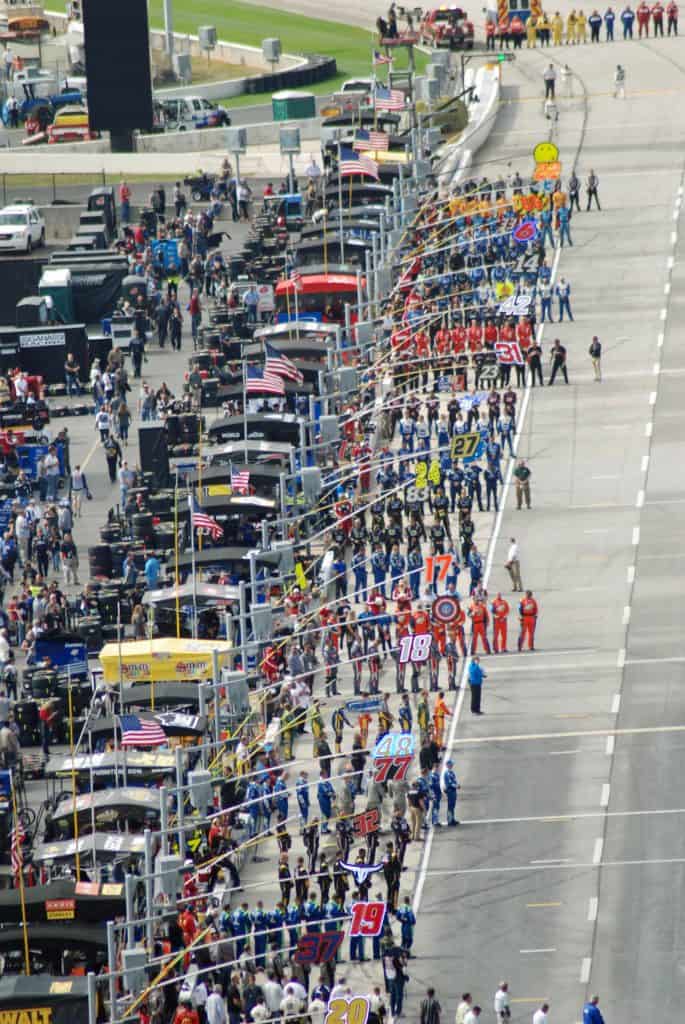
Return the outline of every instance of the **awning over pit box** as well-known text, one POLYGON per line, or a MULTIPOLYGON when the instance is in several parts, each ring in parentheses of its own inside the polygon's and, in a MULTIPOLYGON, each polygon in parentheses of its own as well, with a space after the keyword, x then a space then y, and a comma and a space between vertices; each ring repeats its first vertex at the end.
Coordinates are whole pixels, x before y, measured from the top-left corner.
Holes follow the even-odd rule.
POLYGON ((217 651, 220 667, 229 667, 229 657, 233 651, 231 643, 224 641, 161 638, 123 643, 109 643, 102 648, 99 657, 103 670, 104 683, 117 684, 122 680, 126 683, 137 681, 194 681, 211 679, 213 675, 213 652, 217 651))

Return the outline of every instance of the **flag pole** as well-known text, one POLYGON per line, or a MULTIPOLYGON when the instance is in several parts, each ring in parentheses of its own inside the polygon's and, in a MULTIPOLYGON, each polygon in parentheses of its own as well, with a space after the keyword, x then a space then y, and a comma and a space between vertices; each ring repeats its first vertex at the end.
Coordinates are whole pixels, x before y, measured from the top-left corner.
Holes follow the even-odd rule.
MULTIPOLYGON (((202 506, 204 505, 202 492, 202 436, 200 419, 200 415, 198 412, 198 471, 197 498, 198 504, 202 506)), ((198 539, 198 547, 201 552, 203 548, 203 534, 201 530, 198 539)))
POLYGON ((197 596, 196 573, 195 550, 195 527, 193 521, 193 498, 191 492, 188 496, 188 501, 190 520, 191 548, 192 593, 193 620, 192 627, 192 636, 196 640, 197 626, 197 596))
POLYGON ((73 810, 73 824, 75 844, 75 857, 76 879, 77 883, 80 882, 80 863, 78 817, 77 806, 77 791, 76 772, 74 760, 75 756, 74 746, 73 711, 73 700, 72 693, 71 670, 68 666, 67 676, 68 692, 69 736, 71 767, 71 775, 73 810))
POLYGON ((299 321, 298 286, 296 282, 294 285, 295 317, 296 319, 296 339, 299 343, 300 338, 299 321))
POLYGON ((13 771, 10 776, 13 811, 15 839, 15 843, 17 850, 17 860, 19 865, 18 878, 20 898, 24 953, 25 967, 25 975, 30 976, 31 972, 30 963, 27 920, 26 913, 25 893, 23 871, 23 848, 21 844, 17 804, 16 791, 13 780, 13 771))
POLYGON ((289 288, 288 283, 290 278, 289 277, 288 261, 287 246, 284 258, 284 274, 286 285, 285 293, 286 299, 286 311, 288 324, 290 324, 290 309, 289 288))
POLYGON ((343 228, 342 184, 342 179, 341 164, 342 160, 341 155, 341 142, 338 138, 338 189, 339 211, 340 252, 341 256, 340 260, 343 265, 344 263, 344 251, 343 228))
MULTIPOLYGON (((248 463, 247 444, 248 436, 247 391, 247 363, 244 358, 242 364, 243 386, 243 415, 244 447, 244 459, 246 464, 248 463)), ((288 294, 287 281, 286 283, 286 295, 288 294)), ((289 302, 288 300, 288 319, 289 317, 289 302)))
POLYGON ((175 569, 174 576, 176 594, 176 638, 180 640, 180 601, 179 588, 180 584, 179 571, 179 551, 178 506, 178 468, 176 468, 175 480, 174 503, 174 531, 175 535, 174 544, 175 569))

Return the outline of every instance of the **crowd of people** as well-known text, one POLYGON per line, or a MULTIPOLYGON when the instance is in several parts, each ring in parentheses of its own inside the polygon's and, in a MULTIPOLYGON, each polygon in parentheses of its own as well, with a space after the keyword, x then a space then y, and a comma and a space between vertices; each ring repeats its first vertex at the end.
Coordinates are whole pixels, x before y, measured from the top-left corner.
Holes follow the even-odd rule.
POLYGON ((485 24, 486 50, 509 49, 510 44, 516 49, 522 48, 524 40, 527 48, 598 43, 602 41, 602 31, 606 42, 614 41, 615 22, 619 19, 623 40, 634 38, 634 25, 637 20, 636 38, 648 38, 651 32, 652 37, 664 36, 664 19, 667 24, 667 36, 678 36, 678 23, 679 9, 675 0, 670 0, 665 4, 658 0, 652 5, 642 0, 634 10, 629 3, 618 13, 609 5, 602 15, 596 8, 587 16, 582 9, 573 9, 564 17, 557 11, 551 17, 543 11, 540 15, 532 14, 525 20, 518 13, 499 17, 490 13, 485 24))

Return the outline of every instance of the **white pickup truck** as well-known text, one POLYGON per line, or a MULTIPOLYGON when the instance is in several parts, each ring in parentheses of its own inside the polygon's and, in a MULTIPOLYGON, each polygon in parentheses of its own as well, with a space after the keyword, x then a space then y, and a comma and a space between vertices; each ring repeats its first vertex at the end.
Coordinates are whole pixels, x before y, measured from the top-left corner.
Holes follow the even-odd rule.
POLYGON ((14 96, 21 104, 25 99, 40 98, 46 98, 59 92, 57 77, 55 73, 45 69, 33 67, 27 67, 21 70, 15 71, 11 79, 7 84, 7 94, 14 96))

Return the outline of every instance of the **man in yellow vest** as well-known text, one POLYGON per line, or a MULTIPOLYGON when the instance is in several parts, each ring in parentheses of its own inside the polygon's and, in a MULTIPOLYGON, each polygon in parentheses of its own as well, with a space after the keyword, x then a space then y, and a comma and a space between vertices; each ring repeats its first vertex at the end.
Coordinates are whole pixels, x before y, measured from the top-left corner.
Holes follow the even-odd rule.
POLYGON ((575 27, 576 40, 578 44, 587 42, 587 20, 582 10, 579 10, 576 18, 575 27))
POLYGON ((552 31, 552 41, 555 46, 561 45, 563 40, 563 20, 558 11, 557 11, 554 16, 551 23, 552 31))

